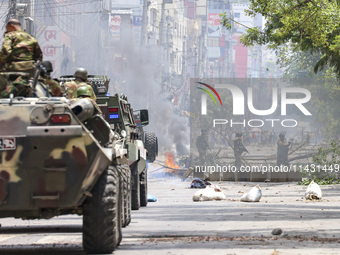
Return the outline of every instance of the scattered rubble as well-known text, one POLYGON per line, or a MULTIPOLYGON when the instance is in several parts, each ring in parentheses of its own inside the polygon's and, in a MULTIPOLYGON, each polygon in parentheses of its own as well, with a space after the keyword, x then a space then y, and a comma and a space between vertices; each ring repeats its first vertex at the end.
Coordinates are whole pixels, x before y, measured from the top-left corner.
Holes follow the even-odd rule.
POLYGON ((281 235, 283 231, 282 230, 281 228, 276 228, 274 229, 273 229, 271 233, 273 234, 271 235, 281 235))
POLYGON ((245 194, 241 197, 240 201, 245 202, 259 202, 262 196, 262 192, 260 187, 261 186, 257 185, 256 186, 252 188, 249 192, 245 194))

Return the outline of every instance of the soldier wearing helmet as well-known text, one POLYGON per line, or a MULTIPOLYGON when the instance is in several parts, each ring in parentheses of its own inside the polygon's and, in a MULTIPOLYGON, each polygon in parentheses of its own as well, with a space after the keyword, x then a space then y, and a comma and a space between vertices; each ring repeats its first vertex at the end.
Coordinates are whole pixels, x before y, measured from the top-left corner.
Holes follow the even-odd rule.
POLYGON ((87 85, 83 85, 85 86, 80 86, 77 90, 76 92, 77 96, 77 98, 91 98, 91 86, 87 85))
POLYGON ((93 89, 91 85, 87 80, 88 76, 88 73, 86 69, 84 68, 77 68, 73 76, 74 76, 75 80, 73 81, 66 82, 64 85, 67 90, 66 93, 66 98, 71 99, 77 97, 77 95, 76 93, 78 88, 82 86, 87 86, 91 87, 89 89, 91 93, 91 97, 90 98, 95 101, 96 101, 96 97, 93 91, 93 89))
POLYGON ((86 98, 92 101, 92 105, 93 104, 95 108, 97 113, 102 114, 102 112, 95 101, 91 98, 92 96, 93 90, 91 86, 87 84, 83 85, 81 85, 81 86, 77 88, 76 93, 76 98, 72 99, 75 100, 86 98))
POLYGON ((277 142, 277 165, 279 166, 281 165, 288 166, 288 155, 289 147, 290 147, 292 143, 291 139, 288 143, 286 139, 285 140, 285 135, 282 131, 279 135, 279 138, 277 142))
POLYGON ((60 97, 61 95, 61 88, 58 82, 52 79, 50 75, 53 70, 52 63, 49 61, 43 61, 41 65, 42 65, 42 70, 40 74, 41 75, 41 79, 40 79, 43 84, 49 86, 49 90, 52 95, 56 97, 60 97))

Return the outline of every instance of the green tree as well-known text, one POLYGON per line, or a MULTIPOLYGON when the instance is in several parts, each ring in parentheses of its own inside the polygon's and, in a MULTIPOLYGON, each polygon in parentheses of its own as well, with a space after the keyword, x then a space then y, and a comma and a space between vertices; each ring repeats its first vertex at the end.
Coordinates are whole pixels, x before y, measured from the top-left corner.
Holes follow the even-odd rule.
MULTIPOLYGON (((337 77, 340 79, 340 0, 333 1, 329 0, 250 0, 249 9, 245 12, 252 17, 258 14, 262 15, 266 21, 263 29, 258 27, 248 28, 246 32, 241 38, 241 42, 246 46, 252 46, 256 44, 265 45, 272 49, 280 51, 290 48, 290 50, 287 55, 292 52, 308 52, 318 59, 313 67, 313 71, 317 72, 322 70, 328 66, 331 67, 337 77)), ((221 15, 221 24, 231 29, 234 19, 225 13, 221 15)))

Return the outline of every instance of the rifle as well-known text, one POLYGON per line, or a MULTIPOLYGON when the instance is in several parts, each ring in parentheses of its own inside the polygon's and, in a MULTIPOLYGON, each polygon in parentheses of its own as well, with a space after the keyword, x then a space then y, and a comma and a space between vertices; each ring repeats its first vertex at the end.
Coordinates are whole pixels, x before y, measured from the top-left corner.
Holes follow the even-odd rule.
POLYGON ((39 59, 35 64, 35 68, 36 68, 33 81, 32 86, 32 93, 33 97, 37 97, 37 93, 36 86, 37 85, 39 76, 42 68, 41 63, 41 62, 39 59))

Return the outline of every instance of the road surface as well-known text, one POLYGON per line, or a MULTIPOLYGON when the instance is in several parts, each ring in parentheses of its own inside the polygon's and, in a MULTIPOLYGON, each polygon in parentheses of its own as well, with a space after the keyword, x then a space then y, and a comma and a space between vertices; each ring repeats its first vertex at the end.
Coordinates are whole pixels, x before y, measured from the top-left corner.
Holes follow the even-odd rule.
MULTIPOLYGON (((123 229, 124 237, 120 247, 113 253, 117 255, 168 254, 196 254, 200 253, 229 254, 340 254, 340 185, 321 186, 325 197, 321 201, 310 202, 303 199, 305 187, 292 183, 259 183, 262 189, 263 197, 259 203, 247 203, 238 201, 241 195, 257 183, 235 183, 223 182, 219 184, 222 188, 228 199, 224 201, 192 202, 192 196, 197 190, 189 189, 189 181, 183 182, 178 178, 149 178, 149 193, 157 197, 158 201, 153 203, 149 203, 147 207, 132 212, 132 221, 129 226, 123 229), (273 236, 271 233, 274 228, 281 228, 284 232, 279 236, 273 236)), ((82 243, 81 228, 82 218, 78 216, 65 216, 47 220, 30 220, 0 219, 0 254, 85 254, 82 249, 82 243)))

